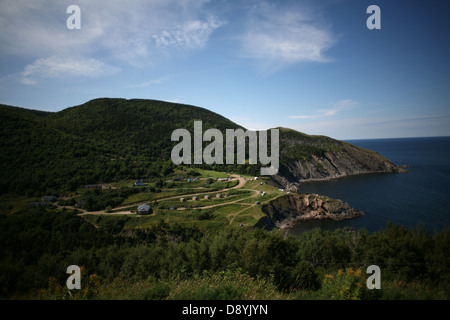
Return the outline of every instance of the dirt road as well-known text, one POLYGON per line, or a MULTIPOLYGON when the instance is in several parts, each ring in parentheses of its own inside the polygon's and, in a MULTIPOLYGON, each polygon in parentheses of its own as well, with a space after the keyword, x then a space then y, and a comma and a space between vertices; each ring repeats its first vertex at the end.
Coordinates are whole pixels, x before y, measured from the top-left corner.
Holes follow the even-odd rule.
MULTIPOLYGON (((181 198, 186 197, 184 198, 190 197, 197 196, 201 194, 208 194, 225 192, 231 190, 240 188, 244 186, 246 182, 246 180, 238 175, 232 173, 231 176, 239 181, 238 185, 233 187, 227 188, 217 191, 213 191, 201 192, 192 194, 180 195, 165 197, 156 200, 158 201, 174 199, 181 198)), ((92 212, 82 209, 77 209, 83 212, 77 215, 79 216, 88 215, 105 215, 103 214, 112 215, 118 215, 135 214, 135 212, 130 212, 130 210, 120 211, 108 213, 103 210, 92 212)), ((196 208, 199 209, 203 209, 230 204, 231 203, 235 203, 236 201, 228 202, 212 205, 206 207, 196 208)), ((129 204, 115 208, 115 210, 123 210, 139 203, 131 203, 129 204)), ((63 206, 57 206, 63 208, 67 208, 74 209, 73 207, 63 206)), ((243 199, 237 200, 239 201, 243 199)))

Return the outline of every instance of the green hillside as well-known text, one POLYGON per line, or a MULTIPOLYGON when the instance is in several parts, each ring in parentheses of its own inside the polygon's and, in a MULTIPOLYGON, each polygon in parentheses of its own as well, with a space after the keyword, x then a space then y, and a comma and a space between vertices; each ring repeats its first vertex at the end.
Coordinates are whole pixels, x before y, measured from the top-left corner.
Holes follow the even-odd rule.
MULTIPOLYGON (((101 98, 53 113, 0 105, 1 136, 0 141, 2 148, 0 156, 0 192, 37 196, 47 193, 62 194, 75 190, 84 184, 106 183, 128 179, 143 179, 150 181, 163 178, 172 172, 174 167, 170 156, 172 148, 178 143, 170 140, 172 132, 176 129, 184 128, 192 132, 194 121, 201 120, 203 129, 216 128, 224 133, 226 129, 236 129, 242 127, 218 114, 199 107, 153 100, 101 98)), ((310 136, 290 129, 280 128, 280 173, 272 178, 274 183, 283 186, 288 182, 296 182, 307 179, 339 176, 343 171, 346 175, 359 172, 395 171, 395 166, 379 155, 324 136, 310 136), (337 159, 343 159, 344 163, 334 163, 337 159)), ((260 165, 237 164, 235 165, 197 165, 197 167, 259 176, 260 165)))
POLYGON ((170 152, 175 143, 170 140, 171 133, 178 128, 193 129, 193 120, 202 120, 204 129, 217 128, 221 130, 228 128, 239 128, 238 125, 219 115, 205 109, 197 107, 151 100, 96 99, 79 106, 68 108, 56 113, 42 112, 1 105, 0 108, 2 152, 0 156, 0 192, 4 193, 11 192, 21 194, 27 194, 50 192, 62 192, 74 190, 81 185, 137 178, 150 179, 162 176, 171 167, 170 152))

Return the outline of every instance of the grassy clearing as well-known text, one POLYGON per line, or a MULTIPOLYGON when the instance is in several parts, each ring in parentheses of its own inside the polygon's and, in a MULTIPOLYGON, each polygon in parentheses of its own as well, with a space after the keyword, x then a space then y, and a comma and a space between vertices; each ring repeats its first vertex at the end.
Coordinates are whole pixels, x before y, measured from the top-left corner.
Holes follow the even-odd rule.
MULTIPOLYGON (((151 215, 143 217, 135 215, 130 215, 123 229, 142 228, 149 228, 163 220, 165 223, 196 227, 200 230, 216 230, 226 227, 238 228, 243 225, 249 227, 255 224, 264 214, 261 210, 261 205, 254 203, 264 204, 277 197, 286 193, 268 185, 264 179, 255 179, 255 177, 245 176, 246 182, 242 188, 222 191, 236 186, 239 182, 238 180, 228 181, 217 181, 217 178, 230 177, 229 173, 218 172, 200 169, 195 169, 196 175, 200 180, 167 182, 164 188, 159 189, 160 192, 152 192, 145 188, 141 192, 128 196, 119 207, 113 208, 112 212, 135 210, 138 203, 148 203, 151 207, 152 211, 151 215), (207 177, 211 177, 215 181, 207 183, 207 177), (218 193, 222 197, 215 197, 218 193), (179 200, 184 197, 184 201, 179 200)), ((175 172, 175 176, 187 177, 188 170, 179 169, 175 172)))

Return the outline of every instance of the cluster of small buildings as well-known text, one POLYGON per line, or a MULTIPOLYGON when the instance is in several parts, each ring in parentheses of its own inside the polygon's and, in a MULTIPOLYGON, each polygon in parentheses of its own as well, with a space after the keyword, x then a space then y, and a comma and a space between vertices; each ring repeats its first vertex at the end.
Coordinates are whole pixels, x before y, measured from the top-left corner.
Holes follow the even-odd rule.
POLYGON ((41 200, 41 202, 31 202, 30 201, 29 206, 33 207, 46 206, 48 202, 52 202, 56 200, 58 198, 55 196, 43 196, 41 200))
MULTIPOLYGON (((229 196, 228 194, 223 195, 219 193, 217 193, 215 197, 218 198, 220 198, 225 197, 225 198, 229 196)), ((203 196, 203 199, 207 200, 210 199, 210 195, 207 194, 203 196)), ((192 196, 192 198, 190 198, 194 201, 198 201, 199 200, 198 196, 192 196)), ((180 202, 185 202, 186 200, 186 198, 182 197, 180 198, 180 202)))

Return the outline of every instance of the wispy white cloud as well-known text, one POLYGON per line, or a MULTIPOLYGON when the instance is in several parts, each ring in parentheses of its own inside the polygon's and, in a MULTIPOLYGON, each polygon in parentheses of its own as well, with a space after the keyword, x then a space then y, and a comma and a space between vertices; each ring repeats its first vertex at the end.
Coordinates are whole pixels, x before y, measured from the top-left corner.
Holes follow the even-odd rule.
POLYGON ((304 7, 292 7, 288 5, 282 6, 275 2, 261 2, 258 6, 253 9, 246 27, 246 31, 241 38, 244 57, 258 60, 263 62, 264 66, 276 70, 286 65, 302 62, 326 62, 331 60, 324 55, 326 51, 336 43, 333 36, 328 27, 320 24, 311 11, 304 7))
POLYGON ((292 115, 288 117, 291 119, 314 119, 320 117, 319 115, 292 115))
POLYGON ((338 102, 334 103, 332 107, 327 109, 321 109, 317 110, 317 114, 311 115, 292 115, 288 117, 291 119, 315 119, 327 117, 331 117, 336 115, 342 111, 354 108, 358 106, 360 104, 356 101, 351 99, 343 99, 345 100, 336 101, 338 102))
POLYGON ((310 123, 294 124, 291 128, 310 134, 326 135, 338 139, 355 139, 378 138, 407 137, 417 137, 419 131, 421 136, 448 136, 449 132, 448 125, 450 118, 448 114, 401 118, 399 117, 387 120, 382 117, 374 117, 364 116, 344 118, 340 119, 328 118, 321 119, 310 123))
MULTIPOLYGON (((211 34, 223 24, 220 19, 202 7, 209 1, 193 0, 132 0, 125 2, 121 0, 78 0, 76 4, 81 8, 81 30, 67 30, 66 19, 70 16, 65 12, 70 3, 58 0, 14 0, 16 1, 0 1, 0 40, 1 54, 18 57, 30 61, 23 71, 24 75, 39 73, 48 77, 54 77, 58 70, 74 74, 91 76, 90 71, 97 70, 103 75, 111 73, 108 65, 146 67, 157 65, 176 55, 187 55, 206 46, 211 34), (82 60, 77 64, 61 62, 57 65, 56 57, 79 56, 82 60), (42 65, 49 64, 56 69, 44 71, 42 65), (71 69, 70 65, 81 67, 81 73, 71 69), (101 66, 100 60, 105 61, 101 66)), ((34 83, 30 78, 24 78, 22 83, 34 83)))
POLYGON ((173 77, 171 76, 167 76, 143 82, 133 85, 129 86, 132 88, 138 88, 149 87, 154 85, 161 84, 173 77))
POLYGON ((204 47, 212 32, 223 23, 211 17, 208 21, 194 20, 189 21, 171 31, 164 30, 152 37, 156 46, 165 48, 174 49, 190 50, 204 47))
POLYGON ((120 69, 116 67, 108 65, 96 59, 79 57, 68 57, 50 56, 52 57, 38 59, 31 64, 27 65, 21 75, 22 77, 21 82, 25 84, 35 84, 37 78, 61 78, 84 77, 88 77, 92 78, 114 74, 120 71, 120 69))

